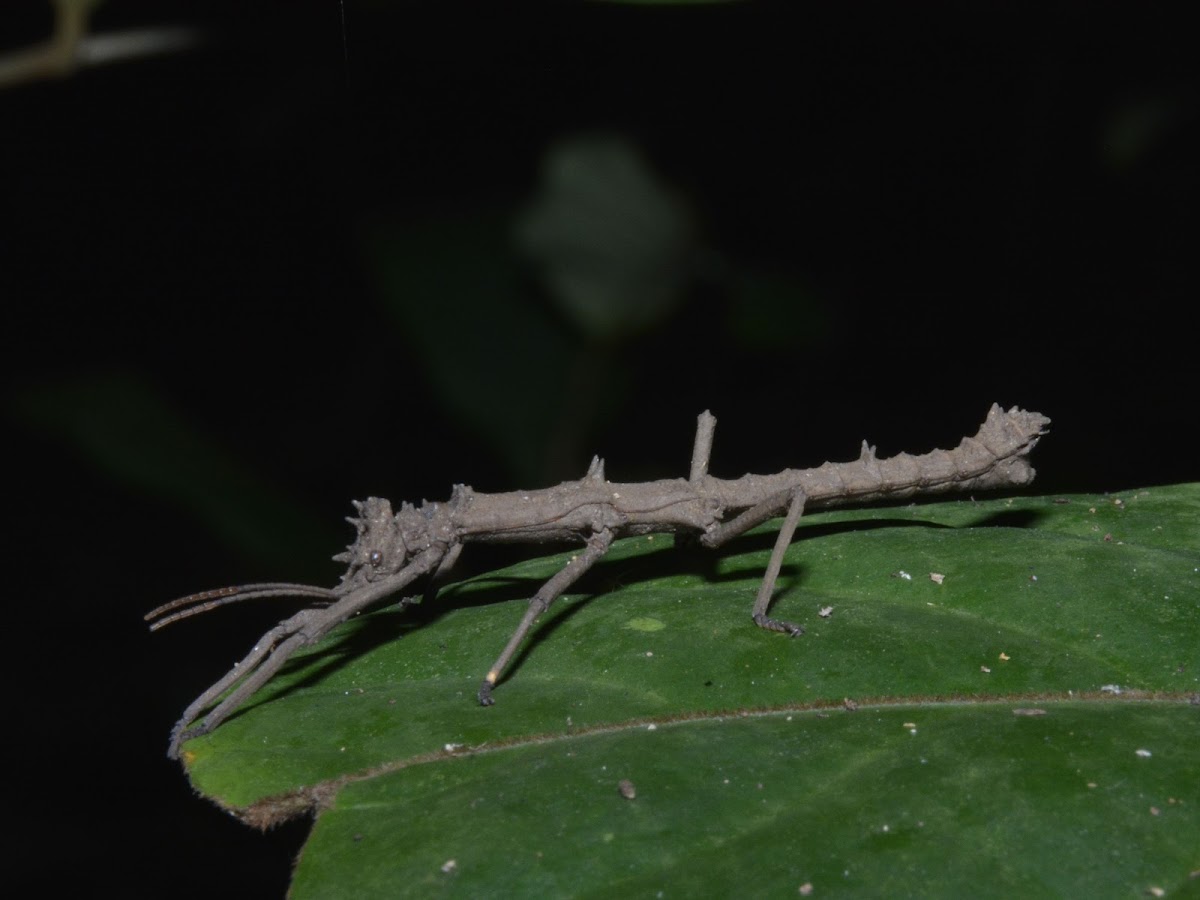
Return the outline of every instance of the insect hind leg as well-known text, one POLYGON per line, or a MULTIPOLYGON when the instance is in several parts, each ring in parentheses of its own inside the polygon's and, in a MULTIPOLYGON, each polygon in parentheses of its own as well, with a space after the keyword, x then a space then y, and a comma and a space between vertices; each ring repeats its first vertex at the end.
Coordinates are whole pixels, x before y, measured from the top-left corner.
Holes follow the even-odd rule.
POLYGON ((787 514, 778 535, 752 611, 752 619, 759 627, 788 634, 794 637, 804 633, 803 626, 787 621, 770 618, 767 614, 776 582, 782 565, 783 558, 791 542, 799 519, 802 514, 806 499, 806 495, 802 488, 798 487, 791 491, 787 514))

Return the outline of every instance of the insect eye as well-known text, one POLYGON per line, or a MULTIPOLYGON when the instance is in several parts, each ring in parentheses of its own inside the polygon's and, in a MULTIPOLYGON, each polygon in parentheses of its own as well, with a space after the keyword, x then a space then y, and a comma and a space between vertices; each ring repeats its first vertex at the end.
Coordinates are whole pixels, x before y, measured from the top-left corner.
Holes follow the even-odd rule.
POLYGON ((383 561, 383 553, 378 550, 374 550, 369 554, 368 561, 372 567, 379 567, 383 561))

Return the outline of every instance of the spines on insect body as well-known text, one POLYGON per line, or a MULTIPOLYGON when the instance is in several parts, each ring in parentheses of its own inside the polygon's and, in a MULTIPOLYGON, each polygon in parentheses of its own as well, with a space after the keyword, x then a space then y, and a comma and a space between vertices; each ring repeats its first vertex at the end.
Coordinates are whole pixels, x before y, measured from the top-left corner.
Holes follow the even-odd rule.
POLYGON ((605 462, 600 456, 596 455, 592 460, 585 476, 584 481, 596 484, 604 484, 606 480, 605 471, 605 462))
POLYGON ((864 438, 858 462, 864 472, 869 477, 878 485, 883 485, 883 474, 876 454, 877 446, 871 445, 864 438))

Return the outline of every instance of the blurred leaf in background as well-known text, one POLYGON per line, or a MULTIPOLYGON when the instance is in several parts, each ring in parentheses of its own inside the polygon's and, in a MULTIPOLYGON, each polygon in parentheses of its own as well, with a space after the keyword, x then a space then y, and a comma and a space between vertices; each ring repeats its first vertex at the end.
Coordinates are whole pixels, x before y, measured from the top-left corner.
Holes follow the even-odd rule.
POLYGON ((622 411, 635 388, 674 373, 684 346, 702 346, 704 359, 719 351, 726 359, 785 351, 826 338, 830 324, 823 296, 786 267, 744 265, 703 244, 702 224, 681 191, 653 169, 632 139, 606 132, 562 139, 545 150, 540 182, 531 198, 509 208, 477 202, 374 228, 367 254, 382 303, 398 327, 400 339, 428 376, 428 383, 413 387, 432 392, 447 411, 502 458, 516 483, 532 486, 578 476, 578 466, 594 452, 596 431, 622 411))
POLYGON ((16 419, 32 431, 51 438, 72 449, 84 461, 125 487, 168 501, 197 518, 230 547, 247 558, 284 572, 329 559, 330 551, 346 541, 341 529, 336 530, 263 474, 255 471, 236 453, 208 435, 147 380, 129 372, 116 372, 67 378, 16 392, 9 403, 16 419))
POLYGON ((537 300, 524 284, 520 267, 509 243, 509 219, 504 210, 474 207, 455 215, 436 214, 403 225, 378 228, 369 243, 369 261, 377 275, 380 298, 397 327, 395 340, 420 363, 429 381, 409 388, 432 393, 451 416, 503 458, 507 468, 526 484, 537 478, 546 466, 546 446, 568 396, 565 389, 578 342, 537 300))
POLYGON ((590 342, 617 341, 660 324, 682 303, 690 280, 694 277, 698 250, 696 224, 681 196, 655 175, 632 143, 619 135, 597 135, 565 140, 550 148, 543 163, 542 181, 536 199, 519 220, 515 234, 520 251, 535 262, 552 301, 590 342))

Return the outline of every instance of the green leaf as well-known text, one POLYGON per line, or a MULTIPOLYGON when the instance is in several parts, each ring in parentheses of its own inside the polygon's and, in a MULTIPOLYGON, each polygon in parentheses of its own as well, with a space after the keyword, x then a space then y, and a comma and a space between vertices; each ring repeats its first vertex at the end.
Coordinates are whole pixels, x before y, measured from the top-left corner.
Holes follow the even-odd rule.
POLYGON ((676 552, 662 535, 625 540, 547 615, 486 710, 473 702, 478 682, 523 612, 523 602, 565 557, 537 559, 445 590, 436 603, 357 618, 292 663, 237 716, 184 748, 189 772, 199 791, 257 825, 317 806, 319 815, 295 875, 294 896, 460 895, 789 894, 810 883, 815 893, 924 895, 1127 894, 1182 888, 1200 865, 1200 709, 1200 484, 1100 497, 1023 498, 818 513, 804 517, 788 555, 771 612, 808 626, 797 640, 754 628, 748 613, 774 538, 770 528, 746 536, 719 554, 676 552), (632 800, 617 790, 623 778, 633 784, 632 800))

